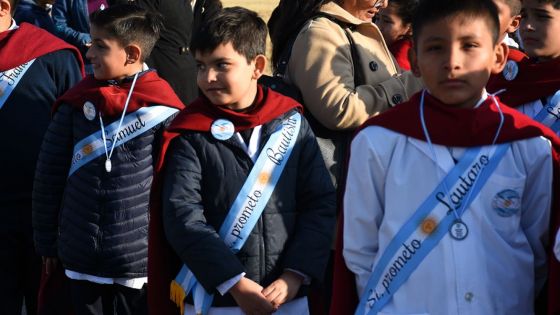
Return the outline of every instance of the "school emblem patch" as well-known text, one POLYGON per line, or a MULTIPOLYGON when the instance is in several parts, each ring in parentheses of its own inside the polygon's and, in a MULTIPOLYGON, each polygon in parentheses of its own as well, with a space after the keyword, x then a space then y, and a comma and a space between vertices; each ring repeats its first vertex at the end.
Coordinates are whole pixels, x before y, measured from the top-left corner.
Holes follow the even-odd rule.
POLYGON ((509 217, 514 215, 520 210, 521 206, 521 199, 520 195, 516 190, 506 189, 496 194, 492 202, 492 206, 499 216, 504 217, 509 217))

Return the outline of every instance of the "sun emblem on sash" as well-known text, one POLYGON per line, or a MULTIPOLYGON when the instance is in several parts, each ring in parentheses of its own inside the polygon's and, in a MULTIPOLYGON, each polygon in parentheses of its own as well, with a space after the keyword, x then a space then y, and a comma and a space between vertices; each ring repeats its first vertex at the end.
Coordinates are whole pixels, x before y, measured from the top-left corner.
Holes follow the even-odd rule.
POLYGON ((434 218, 428 217, 424 219, 421 224, 421 231, 425 234, 429 235, 434 232, 437 226, 437 222, 434 218))
POLYGON ((88 155, 92 153, 93 149, 93 146, 90 144, 84 146, 82 152, 83 150, 84 155, 88 155))
POLYGON ((259 176, 259 178, 258 179, 260 184, 264 185, 268 182, 270 178, 270 174, 266 173, 267 172, 262 172, 259 176))

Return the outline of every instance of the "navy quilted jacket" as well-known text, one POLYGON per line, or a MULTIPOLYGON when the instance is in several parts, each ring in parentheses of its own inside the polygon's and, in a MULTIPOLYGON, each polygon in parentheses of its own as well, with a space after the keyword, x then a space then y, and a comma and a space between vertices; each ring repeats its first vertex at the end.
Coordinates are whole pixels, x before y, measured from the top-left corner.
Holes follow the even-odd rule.
MULTIPOLYGON (((244 271, 249 278, 265 287, 278 278, 285 269, 292 269, 304 273, 316 281, 322 281, 328 258, 335 221, 335 193, 315 138, 307 122, 303 119, 300 131, 292 153, 270 199, 254 229, 241 250, 234 256, 217 234, 231 206, 254 164, 236 137, 223 141, 215 140, 209 132, 185 132, 171 142, 167 154, 162 193, 164 226, 167 239, 183 262, 187 264, 204 287, 211 292, 216 292, 215 287, 244 271)), ((262 125, 260 145, 260 151, 270 136, 293 111, 262 125)), ((215 294, 213 306, 232 306, 236 305, 231 295, 215 294)))
MULTIPOLYGON (((33 193, 33 224, 36 249, 39 255, 53 257, 58 256, 66 269, 102 277, 125 278, 143 277, 147 275, 147 239, 149 194, 152 181, 154 159, 157 155, 158 145, 164 125, 168 124, 170 118, 139 136, 114 149, 111 159, 113 167, 110 173, 106 172, 105 165, 106 158, 104 154, 84 166, 68 177, 73 148, 74 144, 100 129, 99 119, 87 120, 81 109, 62 104, 56 112, 43 141, 36 170, 33 193)), ((103 121, 106 126, 121 117, 109 117, 103 121)))

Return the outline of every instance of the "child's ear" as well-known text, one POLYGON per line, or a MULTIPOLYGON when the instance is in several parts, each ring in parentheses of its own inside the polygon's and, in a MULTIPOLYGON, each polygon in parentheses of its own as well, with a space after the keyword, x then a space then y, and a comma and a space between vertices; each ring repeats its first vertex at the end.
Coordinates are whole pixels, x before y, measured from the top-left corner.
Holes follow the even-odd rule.
POLYGON ((126 46, 124 49, 126 53, 126 63, 129 64, 133 64, 139 62, 141 57, 141 50, 139 46, 134 44, 133 44, 126 46))
POLYGON ((507 29, 506 30, 507 33, 511 33, 515 32, 519 28, 521 19, 521 15, 515 15, 512 19, 507 29))
POLYGON ((408 24, 406 28, 406 31, 404 35, 410 37, 412 37, 412 25, 410 24, 408 24))
POLYGON ((253 72, 252 78, 256 80, 257 80, 263 75, 267 64, 267 60, 266 56, 260 54, 258 55, 257 55, 253 61, 255 65, 253 72))
POLYGON ((0 0, 0 17, 11 16, 11 5, 10 1, 6 0, 0 0))
POLYGON ((506 43, 501 42, 496 45, 494 50, 495 58, 496 58, 493 66, 491 70, 492 73, 495 74, 502 72, 507 62, 507 58, 509 53, 509 48, 506 43))
POLYGON ((421 74, 418 66, 416 50, 413 46, 408 52, 408 59, 411 66, 411 72, 417 77, 421 77, 421 74))

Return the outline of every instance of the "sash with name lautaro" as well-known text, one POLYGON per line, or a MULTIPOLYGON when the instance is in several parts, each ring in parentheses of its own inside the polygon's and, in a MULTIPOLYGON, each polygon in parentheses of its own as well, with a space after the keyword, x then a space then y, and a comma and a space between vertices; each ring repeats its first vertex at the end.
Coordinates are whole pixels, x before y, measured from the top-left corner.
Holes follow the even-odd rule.
POLYGON ((392 296, 409 277, 423 260, 448 232, 450 227, 456 219, 455 211, 460 218, 478 194, 498 165, 511 145, 506 143, 494 146, 477 147, 468 149, 460 160, 450 171, 443 180, 404 224, 389 243, 386 249, 380 255, 366 286, 355 315, 376 314, 389 302, 392 296))
MULTIPOLYGON (((111 147, 116 140, 115 148, 139 136, 145 132, 156 126, 179 111, 177 109, 160 105, 158 106, 143 107, 136 111, 126 115, 123 120, 122 127, 118 131, 119 120, 115 121, 105 128, 107 147, 111 147)), ((68 177, 69 177, 80 168, 96 158, 105 154, 105 146, 103 142, 102 131, 100 130, 78 142, 74 147, 71 165, 68 177)))
MULTIPOLYGON (((301 124, 301 115, 296 113, 284 121, 278 130, 272 134, 259 155, 248 177, 233 203, 219 231, 219 236, 233 253, 237 253, 241 249, 260 217, 271 196, 296 143, 301 124)), ((181 308, 181 314, 184 314, 184 298, 193 290, 194 306, 197 314, 207 314, 212 302, 212 295, 207 293, 186 265, 184 265, 171 285, 171 299, 181 308)))
POLYGON ((25 63, 14 68, 0 73, 0 109, 3 107, 6 101, 19 83, 21 79, 36 59, 34 59, 25 63))
POLYGON ((551 98, 547 104, 543 104, 543 109, 533 118, 537 121, 549 127, 557 134, 560 130, 560 91, 557 91, 551 98))

